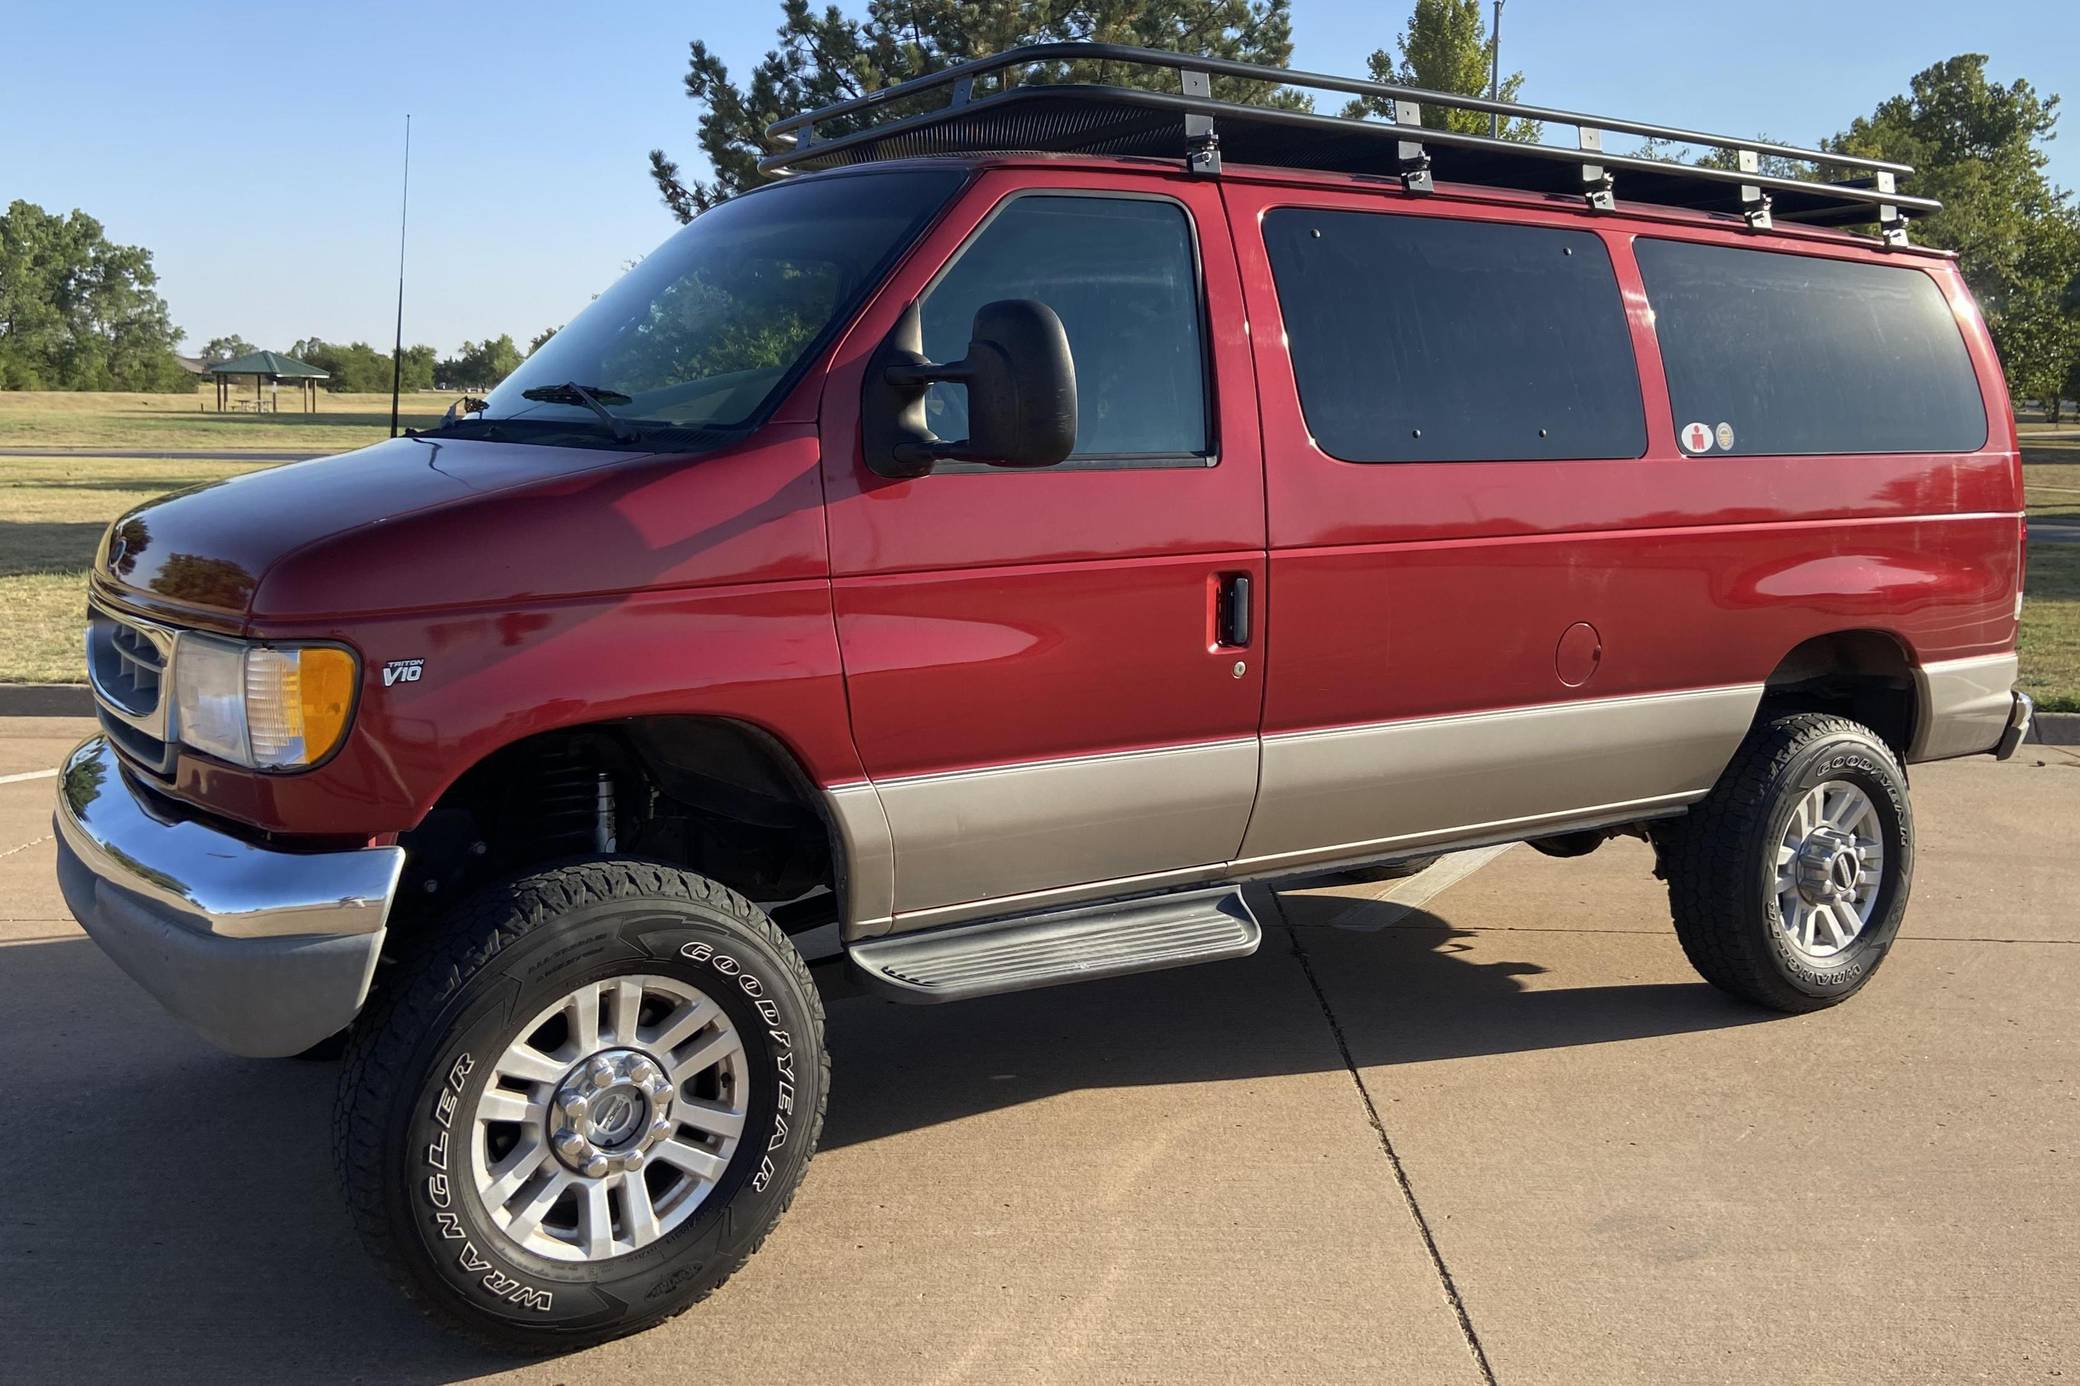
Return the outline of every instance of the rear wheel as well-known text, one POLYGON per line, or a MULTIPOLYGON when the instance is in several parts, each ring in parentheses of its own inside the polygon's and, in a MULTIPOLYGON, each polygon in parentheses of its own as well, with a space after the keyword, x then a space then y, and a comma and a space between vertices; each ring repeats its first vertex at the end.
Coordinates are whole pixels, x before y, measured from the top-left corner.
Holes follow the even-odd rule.
POLYGON ((791 1199, 819 1134, 827 1082, 820 1003, 799 954, 761 911, 722 887, 671 867, 605 860, 556 868, 489 893, 447 926, 447 936, 353 1036, 336 1115, 336 1146, 347 1199, 364 1241, 408 1294, 482 1338, 519 1350, 558 1350, 622 1335, 671 1316, 707 1294, 748 1258, 791 1199))
POLYGON ((1889 951, 1906 909, 1912 874, 1913 822, 1904 774, 1890 748, 1869 728, 1840 717, 1799 713, 1762 724, 1751 733, 1709 796, 1667 832, 1664 859, 1677 934, 1691 962, 1708 982, 1746 1000, 1786 1012, 1808 1011, 1839 1003, 1867 983, 1889 951))

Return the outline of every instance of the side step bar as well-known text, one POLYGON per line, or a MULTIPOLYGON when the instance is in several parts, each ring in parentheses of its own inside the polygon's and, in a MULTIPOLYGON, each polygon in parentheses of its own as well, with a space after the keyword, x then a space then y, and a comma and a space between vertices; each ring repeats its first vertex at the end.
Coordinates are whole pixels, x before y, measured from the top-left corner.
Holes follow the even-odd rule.
POLYGON ((892 999, 914 1003, 937 1003, 1168 968, 1252 954, 1261 942, 1261 929, 1238 889, 1220 888, 1088 906, 878 939, 852 945, 849 954, 867 986, 892 999))

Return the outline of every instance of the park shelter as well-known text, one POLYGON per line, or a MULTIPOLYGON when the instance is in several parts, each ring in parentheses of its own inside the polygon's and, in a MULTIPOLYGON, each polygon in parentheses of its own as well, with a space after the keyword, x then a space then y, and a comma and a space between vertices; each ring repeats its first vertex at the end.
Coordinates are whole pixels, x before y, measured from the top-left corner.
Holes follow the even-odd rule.
POLYGON ((297 384, 305 412, 315 412, 317 381, 329 379, 328 373, 300 360, 270 351, 258 351, 209 366, 216 383, 217 408, 220 413, 227 408, 229 383, 233 377, 251 375, 255 381, 255 408, 259 407, 262 381, 274 387, 274 409, 278 413, 278 385, 286 380, 297 384))

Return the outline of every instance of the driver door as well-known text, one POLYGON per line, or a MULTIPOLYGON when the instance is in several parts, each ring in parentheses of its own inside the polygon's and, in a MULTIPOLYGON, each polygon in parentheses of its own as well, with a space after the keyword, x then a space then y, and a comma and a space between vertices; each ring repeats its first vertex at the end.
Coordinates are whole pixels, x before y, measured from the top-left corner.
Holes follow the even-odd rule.
MULTIPOLYGON (((823 399, 824 465, 836 612, 854 739, 886 819, 895 861, 887 918, 855 920, 861 932, 896 930, 1176 883, 1213 873, 1237 853, 1255 794, 1263 671, 1264 506, 1260 448, 1237 276, 1216 186, 1181 177, 1000 169, 983 173, 895 276, 838 351, 823 399), (939 362, 961 357, 977 306, 1017 297, 1044 301, 1062 318, 1077 369, 1078 445, 1068 462, 1032 471, 956 463, 909 481, 882 478, 863 464, 858 427, 864 364, 911 300, 920 300, 927 356, 939 362)), ((928 402, 933 429, 944 438, 965 436, 963 387, 940 385, 928 402)))

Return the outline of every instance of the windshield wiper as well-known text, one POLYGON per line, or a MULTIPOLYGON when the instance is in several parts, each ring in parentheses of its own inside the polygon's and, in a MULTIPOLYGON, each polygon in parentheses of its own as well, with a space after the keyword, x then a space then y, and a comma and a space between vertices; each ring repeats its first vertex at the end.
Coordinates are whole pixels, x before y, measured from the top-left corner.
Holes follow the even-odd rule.
POLYGON ((522 391, 523 398, 541 402, 585 406, 606 423, 617 441, 633 441, 637 436, 636 431, 625 421, 605 407, 607 403, 626 404, 631 402, 631 397, 616 391, 569 382, 558 385, 535 387, 522 391))

